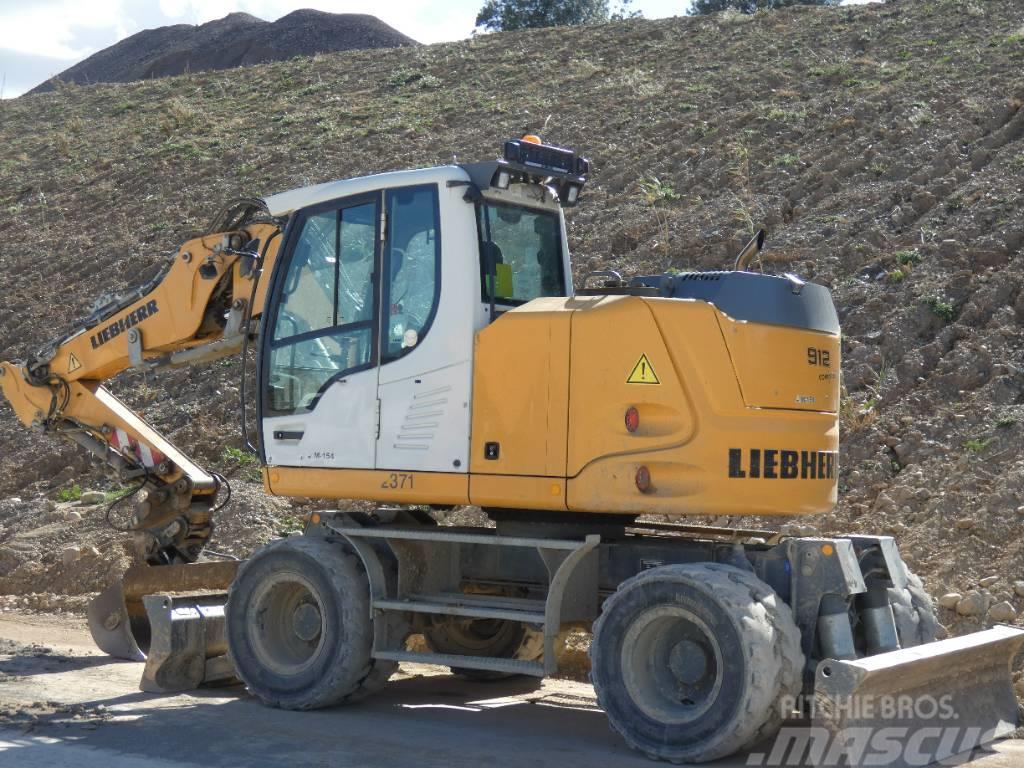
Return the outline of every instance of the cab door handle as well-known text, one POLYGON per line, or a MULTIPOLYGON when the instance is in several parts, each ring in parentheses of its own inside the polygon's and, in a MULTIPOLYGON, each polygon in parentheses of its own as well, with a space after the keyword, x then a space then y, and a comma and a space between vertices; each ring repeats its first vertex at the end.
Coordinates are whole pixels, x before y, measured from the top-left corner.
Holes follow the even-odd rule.
POLYGON ((304 434, 304 431, 289 431, 279 430, 273 432, 273 438, 276 440, 301 440, 304 434))

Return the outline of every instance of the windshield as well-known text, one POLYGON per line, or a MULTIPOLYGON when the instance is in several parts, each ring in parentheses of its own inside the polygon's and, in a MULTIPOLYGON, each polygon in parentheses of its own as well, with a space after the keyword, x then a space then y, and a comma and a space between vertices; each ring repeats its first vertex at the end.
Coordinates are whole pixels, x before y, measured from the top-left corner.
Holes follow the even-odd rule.
POLYGON ((483 302, 490 302, 492 284, 496 303, 518 305, 539 297, 566 295, 565 279, 562 259, 560 222, 558 213, 481 201, 477 206, 477 218, 481 260, 481 286, 483 302))

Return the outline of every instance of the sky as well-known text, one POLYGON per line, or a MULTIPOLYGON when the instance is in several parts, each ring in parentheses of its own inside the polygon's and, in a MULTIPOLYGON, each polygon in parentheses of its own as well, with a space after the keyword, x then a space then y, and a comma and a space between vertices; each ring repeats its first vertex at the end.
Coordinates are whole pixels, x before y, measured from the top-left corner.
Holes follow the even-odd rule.
MULTIPOLYGON (((308 8, 337 13, 369 13, 423 44, 462 39, 472 34, 476 14, 484 0, 347 0, 0 0, 0 97, 9 98, 16 96, 92 54, 140 30, 180 23, 201 24, 240 10, 271 22, 296 9, 308 8)), ((646 18, 661 18, 683 14, 690 4, 688 0, 633 0, 631 8, 641 11, 646 18)), ((868 0, 844 0, 848 2, 864 2, 868 0)))

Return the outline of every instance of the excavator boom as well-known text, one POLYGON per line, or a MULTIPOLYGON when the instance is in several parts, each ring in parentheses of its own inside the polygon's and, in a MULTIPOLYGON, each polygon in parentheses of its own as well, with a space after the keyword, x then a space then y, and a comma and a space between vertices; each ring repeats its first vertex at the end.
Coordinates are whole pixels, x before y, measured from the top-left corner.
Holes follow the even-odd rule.
MULTIPOLYGON (((21 422, 82 446, 108 467, 121 482, 137 482, 134 508, 128 527, 134 537, 140 559, 148 566, 178 565, 159 574, 161 589, 174 591, 188 581, 192 588, 225 588, 230 580, 208 571, 211 564, 201 564, 193 571, 180 567, 197 561, 212 533, 212 511, 223 480, 194 461, 101 384, 129 368, 149 370, 211 361, 239 352, 261 311, 266 286, 259 279, 264 270, 272 270, 280 240, 281 222, 271 218, 257 201, 244 200, 229 208, 217 220, 222 228, 186 242, 153 281, 123 296, 101 298, 86 317, 27 361, 0 363, 0 388, 21 422)), ((90 625, 98 645, 114 655, 137 658, 148 634, 143 627, 142 596, 153 591, 148 568, 136 568, 102 594, 90 608, 90 625)))

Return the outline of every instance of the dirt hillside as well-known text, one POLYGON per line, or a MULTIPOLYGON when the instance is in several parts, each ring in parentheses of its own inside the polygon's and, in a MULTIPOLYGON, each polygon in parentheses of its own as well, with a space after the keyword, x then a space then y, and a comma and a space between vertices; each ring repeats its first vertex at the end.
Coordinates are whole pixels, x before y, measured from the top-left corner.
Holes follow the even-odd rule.
POLYGON ((418 44, 373 16, 364 14, 336 14, 304 9, 295 11, 271 23, 245 13, 233 13, 223 18, 200 25, 179 24, 141 31, 91 56, 30 91, 36 93, 52 91, 60 83, 90 84, 108 82, 128 82, 209 70, 221 70, 310 55, 355 49, 386 48, 418 44))
MULTIPOLYGON (((502 140, 528 130, 587 152, 594 162, 593 180, 569 224, 577 275, 599 267, 634 273, 725 266, 758 225, 771 231, 764 269, 795 272, 833 288, 845 330, 841 502, 834 514, 799 522, 822 532, 893 532, 930 590, 975 615, 943 609, 941 619, 957 631, 1015 615, 1024 602, 1024 387, 1024 79, 1024 7, 1016 0, 906 0, 846 8, 798 7, 751 16, 723 15, 485 36, 455 44, 343 53, 123 85, 72 87, 0 104, 0 358, 18 358, 66 328, 99 293, 141 282, 227 199, 383 170, 493 157, 502 140)), ((77 506, 73 486, 115 491, 81 455, 23 427, 0 405, 0 553, 0 593, 73 593, 94 590, 122 555, 121 536, 102 527, 102 506, 77 506), (67 558, 77 567, 87 578, 67 579, 67 558)), ((236 451, 239 365, 228 362, 201 369, 121 377, 113 388, 204 463, 232 474, 244 490, 227 511, 217 546, 242 550, 294 523, 289 502, 263 499, 236 451)))

